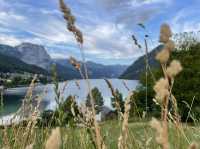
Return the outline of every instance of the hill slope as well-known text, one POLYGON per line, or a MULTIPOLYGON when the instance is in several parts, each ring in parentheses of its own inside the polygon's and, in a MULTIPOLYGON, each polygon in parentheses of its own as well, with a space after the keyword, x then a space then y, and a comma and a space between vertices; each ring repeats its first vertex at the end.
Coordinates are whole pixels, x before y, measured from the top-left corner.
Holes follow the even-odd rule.
POLYGON ((37 74, 43 74, 47 75, 48 73, 47 71, 39 67, 32 65, 27 64, 20 60, 14 57, 6 55, 4 55, 0 53, 0 72, 4 72, 4 73, 8 72, 13 73, 20 73, 27 72, 37 74))
MULTIPOLYGON (((138 80, 142 72, 143 73, 145 70, 145 55, 140 57, 132 64, 132 65, 128 67, 124 73, 120 76, 120 78, 127 79, 133 79, 138 80)), ((148 61, 150 66, 158 66, 158 64, 156 60, 155 59, 156 54, 160 49, 161 51, 162 45, 161 45, 157 47, 151 51, 148 55, 148 61)))

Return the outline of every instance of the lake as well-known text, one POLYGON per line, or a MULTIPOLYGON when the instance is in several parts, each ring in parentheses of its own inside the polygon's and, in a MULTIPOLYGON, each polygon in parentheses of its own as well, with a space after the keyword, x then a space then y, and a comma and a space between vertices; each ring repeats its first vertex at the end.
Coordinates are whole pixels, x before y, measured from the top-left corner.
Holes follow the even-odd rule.
MULTIPOLYGON (((9 115, 15 112, 20 108, 22 101, 22 100, 26 94, 27 90, 27 87, 19 87, 21 88, 17 88, 7 89, 4 94, 4 107, 0 114, 1 118, 3 116, 9 115)), ((88 93, 87 86, 85 80, 73 80, 71 81, 70 81, 59 83, 59 87, 62 91, 62 95, 65 99, 70 95, 72 95, 76 97, 76 101, 80 104, 80 103, 85 101, 88 93)), ((52 84, 47 84, 49 85, 40 85, 36 87, 33 91, 33 96, 38 96, 42 98, 41 107, 42 110, 53 109, 55 109, 56 105, 55 100, 54 102, 55 96, 54 90, 52 84)), ((125 98, 128 94, 128 89, 133 90, 135 89, 139 81, 135 80, 129 80, 113 79, 109 79, 109 80, 114 88, 119 90, 123 95, 125 98)), ((97 87, 100 91, 104 99, 104 104, 109 107, 111 107, 110 97, 112 96, 110 90, 107 85, 104 79, 90 79, 91 86, 93 87, 97 87)))

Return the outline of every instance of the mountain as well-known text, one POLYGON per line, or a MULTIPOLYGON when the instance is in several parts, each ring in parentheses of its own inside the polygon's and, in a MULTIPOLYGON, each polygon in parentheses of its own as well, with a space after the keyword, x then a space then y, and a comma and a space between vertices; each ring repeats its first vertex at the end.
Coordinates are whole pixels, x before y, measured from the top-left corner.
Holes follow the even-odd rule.
POLYGON ((0 53, 2 58, 1 59, 0 63, 2 64, 0 67, 0 72, 29 72, 33 73, 44 72, 50 74, 51 72, 51 68, 52 64, 55 64, 56 66, 59 79, 66 79, 64 80, 73 79, 77 79, 81 78, 78 72, 71 67, 66 67, 61 65, 54 62, 46 51, 46 50, 43 46, 35 44, 29 43, 23 43, 15 47, 13 47, 6 45, 0 44, 0 53))
MULTIPOLYGON (((125 65, 105 65, 96 63, 89 61, 87 62, 86 63, 88 69, 88 73, 90 78, 117 78, 126 70, 127 66, 125 65)), ((71 65, 67 59, 55 59, 54 61, 59 64, 69 69, 71 69, 75 71, 78 71, 74 69, 72 65, 71 65)))
MULTIPOLYGON (((142 72, 143 73, 145 70, 145 55, 140 57, 139 57, 132 65, 128 67, 120 77, 120 78, 125 79, 133 79, 138 80, 142 72)), ((161 45, 160 45, 154 49, 150 52, 148 54, 148 62, 151 67, 154 66, 159 66, 158 62, 155 59, 156 54, 161 50, 163 46, 161 45)))
POLYGON ((36 65, 37 66, 42 68, 48 70, 51 68, 52 62, 51 58, 48 53, 47 53, 45 48, 43 46, 30 43, 24 43, 20 44, 21 45, 15 47, 16 49, 21 55, 20 59, 24 62, 28 64, 36 65))
POLYGON ((14 57, 19 58, 21 57, 21 53, 18 51, 17 50, 15 47, 10 47, 12 46, 0 44, 0 52, 1 54, 14 57))
POLYGON ((7 73, 7 72, 14 73, 20 73, 27 72, 35 74, 41 74, 48 75, 48 72, 45 70, 41 68, 34 65, 30 65, 25 63, 17 58, 0 53, 0 72, 7 73))
MULTIPOLYGON (((2 54, 7 57, 10 61, 9 57, 13 59, 13 61, 18 61, 15 67, 21 67, 17 64, 19 64, 23 62, 23 67, 26 63, 27 65, 25 66, 26 70, 28 66, 34 66, 46 72, 50 73, 52 64, 56 65, 57 72, 60 79, 70 80, 71 79, 80 79, 81 77, 78 71, 69 63, 68 59, 52 59, 43 46, 35 44, 29 43, 23 43, 15 47, 13 47, 6 45, 1 44, 0 47, 0 54, 2 54)), ((89 61, 87 63, 89 77, 92 78, 117 78, 126 70, 127 66, 123 65, 105 65, 99 64, 89 61)), ((10 68, 10 63, 4 63, 5 65, 3 69, 2 65, 2 70, 9 65, 9 71, 14 67, 10 68)))

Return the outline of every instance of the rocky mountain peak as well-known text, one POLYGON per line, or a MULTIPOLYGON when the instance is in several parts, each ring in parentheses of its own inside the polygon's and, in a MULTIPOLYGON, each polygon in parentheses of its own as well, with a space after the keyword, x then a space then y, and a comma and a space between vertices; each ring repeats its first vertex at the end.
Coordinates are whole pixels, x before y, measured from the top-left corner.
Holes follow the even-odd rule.
POLYGON ((51 57, 49 55, 46 50, 43 46, 30 43, 23 43, 15 47, 21 54, 21 60, 25 62, 26 63, 39 66, 39 67, 49 70, 52 63, 51 57))

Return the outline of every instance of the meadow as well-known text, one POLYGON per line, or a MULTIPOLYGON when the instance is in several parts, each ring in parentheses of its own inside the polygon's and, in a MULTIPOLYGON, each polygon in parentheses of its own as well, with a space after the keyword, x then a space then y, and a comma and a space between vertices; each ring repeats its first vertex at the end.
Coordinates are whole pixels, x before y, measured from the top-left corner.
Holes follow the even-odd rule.
MULTIPOLYGON (((172 39, 172 34, 170 26, 164 23, 161 27, 159 40, 163 47, 157 54, 155 58, 160 65, 161 76, 158 80, 154 80, 152 89, 154 92, 153 102, 159 107, 158 113, 156 118, 150 115, 146 116, 147 114, 145 110, 141 112, 135 101, 135 92, 130 90, 128 95, 124 101, 119 98, 119 94, 108 80, 105 80, 113 97, 113 106, 115 109, 116 117, 110 120, 100 121, 97 120, 96 115, 99 111, 99 106, 101 106, 101 100, 94 95, 89 79, 87 67, 85 63, 85 56, 83 46, 84 42, 84 38, 81 31, 77 28, 75 18, 71 12, 69 7, 65 4, 63 0, 59 0, 60 4, 60 9, 66 22, 68 31, 73 33, 80 51, 80 54, 82 58, 82 63, 71 57, 70 60, 71 64, 78 70, 86 83, 89 94, 87 103, 84 105, 78 105, 76 102, 75 97, 70 97, 65 101, 61 96, 63 91, 59 89, 56 71, 55 67, 53 70, 54 91, 56 95, 55 99, 57 106, 56 110, 52 113, 44 118, 38 110, 37 107, 33 109, 28 104, 31 100, 35 81, 37 76, 33 79, 19 112, 26 114, 27 109, 32 112, 24 121, 6 126, 1 126, 0 135, 2 136, 0 139, 0 147, 6 149, 61 149, 74 149, 78 148, 85 149, 143 149, 155 149, 159 148, 166 149, 197 149, 200 141, 200 127, 197 119, 189 122, 187 120, 183 122, 179 113, 179 109, 175 95, 173 95, 174 83, 179 73, 184 70, 181 63, 178 59, 170 59, 172 51, 177 47, 172 39), (130 116, 135 112, 135 116, 130 116)), ((140 48, 141 47, 136 38, 133 38, 136 45, 140 48)), ((146 54, 146 70, 149 70, 148 65, 148 58, 146 54)), ((191 108, 187 114, 190 117, 191 108)), ((145 105, 148 104, 144 102, 141 104, 145 105)), ((147 99, 147 95, 142 98, 147 99)), ((154 75, 152 71, 150 75, 154 75)))

